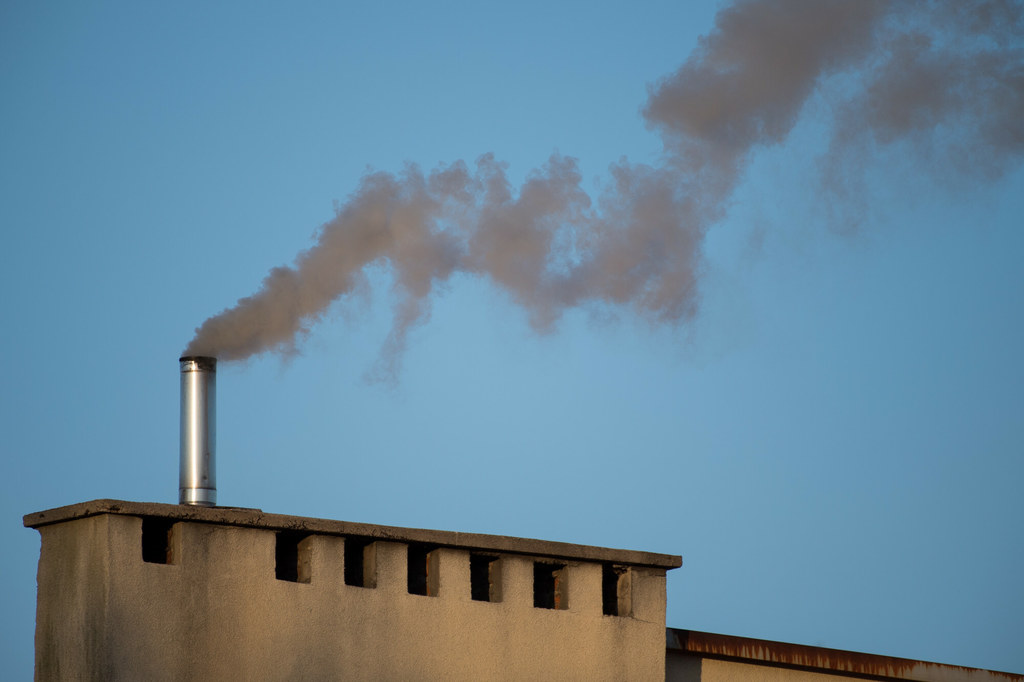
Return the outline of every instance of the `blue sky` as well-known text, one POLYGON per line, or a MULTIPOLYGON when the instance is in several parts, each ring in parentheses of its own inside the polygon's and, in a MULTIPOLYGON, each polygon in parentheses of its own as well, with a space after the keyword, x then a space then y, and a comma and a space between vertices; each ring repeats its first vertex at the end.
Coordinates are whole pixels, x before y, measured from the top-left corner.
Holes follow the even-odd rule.
MULTIPOLYGON (((226 505, 363 522, 520 536, 682 554, 685 565, 668 576, 669 626, 1024 672, 1024 541, 1024 392, 1023 174, 1017 157, 1001 175, 960 174, 903 147, 864 150, 860 227, 846 230, 833 216, 849 208, 819 189, 833 105, 826 92, 810 99, 784 142, 755 148, 701 250, 698 313, 678 324, 654 324, 618 307, 569 310, 550 333, 538 334, 508 293, 473 274, 457 274, 435 294, 430 320, 413 328, 395 384, 367 382, 391 324, 392 284, 387 267, 371 267, 366 296, 333 306, 291 358, 263 355, 219 368, 219 500, 226 505)), ((650 86, 678 68, 712 26, 720 3, 521 3, 382 4, 350 10, 331 3, 174 8, 121 3, 6 4, 0 11, 0 200, 4 332, 0 337, 8 377, 0 408, 9 485, 0 500, 4 548, 1 647, 13 680, 30 677, 38 533, 20 527, 25 513, 97 498, 176 502, 178 356, 200 322, 255 291, 270 268, 291 263, 370 169, 397 172, 409 161, 427 169, 493 152, 517 184, 555 152, 576 158, 588 191, 606 184, 614 161, 659 163, 663 143, 640 116, 650 86)))

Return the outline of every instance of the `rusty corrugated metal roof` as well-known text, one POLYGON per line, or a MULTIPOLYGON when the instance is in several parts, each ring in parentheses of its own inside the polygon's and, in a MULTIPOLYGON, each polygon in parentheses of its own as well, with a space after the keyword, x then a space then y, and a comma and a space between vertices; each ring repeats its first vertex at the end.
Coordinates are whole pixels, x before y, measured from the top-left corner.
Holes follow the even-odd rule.
POLYGON ((667 628, 667 651, 708 658, 760 665, 767 665, 827 673, 864 679, 885 680, 908 680, 918 682, 1024 682, 1024 675, 841 650, 679 629, 667 628))

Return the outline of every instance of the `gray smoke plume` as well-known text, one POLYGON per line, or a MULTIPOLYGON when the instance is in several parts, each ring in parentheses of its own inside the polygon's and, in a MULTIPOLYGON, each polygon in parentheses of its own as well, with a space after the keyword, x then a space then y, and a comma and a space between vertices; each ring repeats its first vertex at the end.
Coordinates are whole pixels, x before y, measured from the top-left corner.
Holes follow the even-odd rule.
POLYGON ((290 265, 272 269, 257 292, 202 323, 184 353, 237 360, 268 351, 290 352, 334 301, 360 289, 367 265, 384 264, 391 268, 398 296, 392 329, 382 350, 381 378, 394 377, 410 328, 429 318, 432 290, 458 272, 483 276, 508 292, 538 330, 550 329, 567 309, 595 304, 627 308, 656 322, 680 323, 697 310, 702 246, 706 232, 721 216, 754 150, 786 141, 811 96, 838 92, 832 142, 822 159, 827 190, 842 198, 870 150, 900 144, 953 160, 959 171, 992 179, 1018 163, 1024 148, 1024 0, 931 1, 835 0, 741 0, 718 12, 712 29, 678 70, 651 87, 642 116, 664 141, 664 161, 657 167, 619 162, 595 201, 583 189, 575 160, 554 155, 515 192, 507 179, 504 165, 486 154, 471 168, 461 161, 425 173, 412 164, 398 174, 369 173, 334 218, 321 227, 314 244, 290 265), (842 88, 823 87, 840 76, 842 88))

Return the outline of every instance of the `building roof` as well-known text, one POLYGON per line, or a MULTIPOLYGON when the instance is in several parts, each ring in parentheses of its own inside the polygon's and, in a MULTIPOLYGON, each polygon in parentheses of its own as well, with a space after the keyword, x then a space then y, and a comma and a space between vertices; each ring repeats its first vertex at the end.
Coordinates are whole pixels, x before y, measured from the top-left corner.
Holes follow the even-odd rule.
POLYGON ((667 649, 670 654, 674 652, 707 658, 759 665, 764 665, 876 680, 906 680, 918 682, 1024 682, 1024 675, 834 649, 678 629, 667 628, 667 649))
POLYGON ((295 531, 447 547, 583 561, 601 562, 666 569, 678 568, 683 563, 680 556, 504 536, 396 527, 267 513, 257 509, 230 507, 207 507, 100 499, 25 515, 23 522, 26 527, 34 528, 102 514, 156 517, 193 522, 265 529, 275 531, 295 531))

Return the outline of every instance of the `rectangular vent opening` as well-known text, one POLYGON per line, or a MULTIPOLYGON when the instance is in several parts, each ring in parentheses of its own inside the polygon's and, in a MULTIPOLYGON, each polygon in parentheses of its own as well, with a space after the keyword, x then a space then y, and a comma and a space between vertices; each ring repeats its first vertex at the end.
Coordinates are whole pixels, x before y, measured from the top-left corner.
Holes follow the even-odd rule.
POLYGON ((561 610, 568 609, 567 570, 566 565, 541 562, 534 562, 534 607, 561 610))
POLYGON ((613 616, 631 616, 631 574, 628 567, 609 564, 602 564, 602 600, 603 614, 613 616))
POLYGON ((407 561, 407 581, 408 593, 426 596, 438 596, 437 556, 435 547, 424 545, 413 544, 408 546, 407 561))
POLYGON ((500 584, 500 561, 498 557, 470 553, 471 598, 476 601, 493 602, 501 602, 500 584))
POLYGON ((291 531, 281 531, 276 534, 275 563, 275 575, 278 580, 301 583, 309 583, 311 579, 310 555, 311 551, 309 534, 291 531))
POLYGON ((176 523, 169 519, 154 517, 142 517, 142 557, 144 562, 167 565, 176 563, 174 547, 176 538, 176 523))
POLYGON ((344 581, 346 585, 370 588, 376 588, 376 560, 375 543, 366 539, 346 537, 344 543, 344 581))

